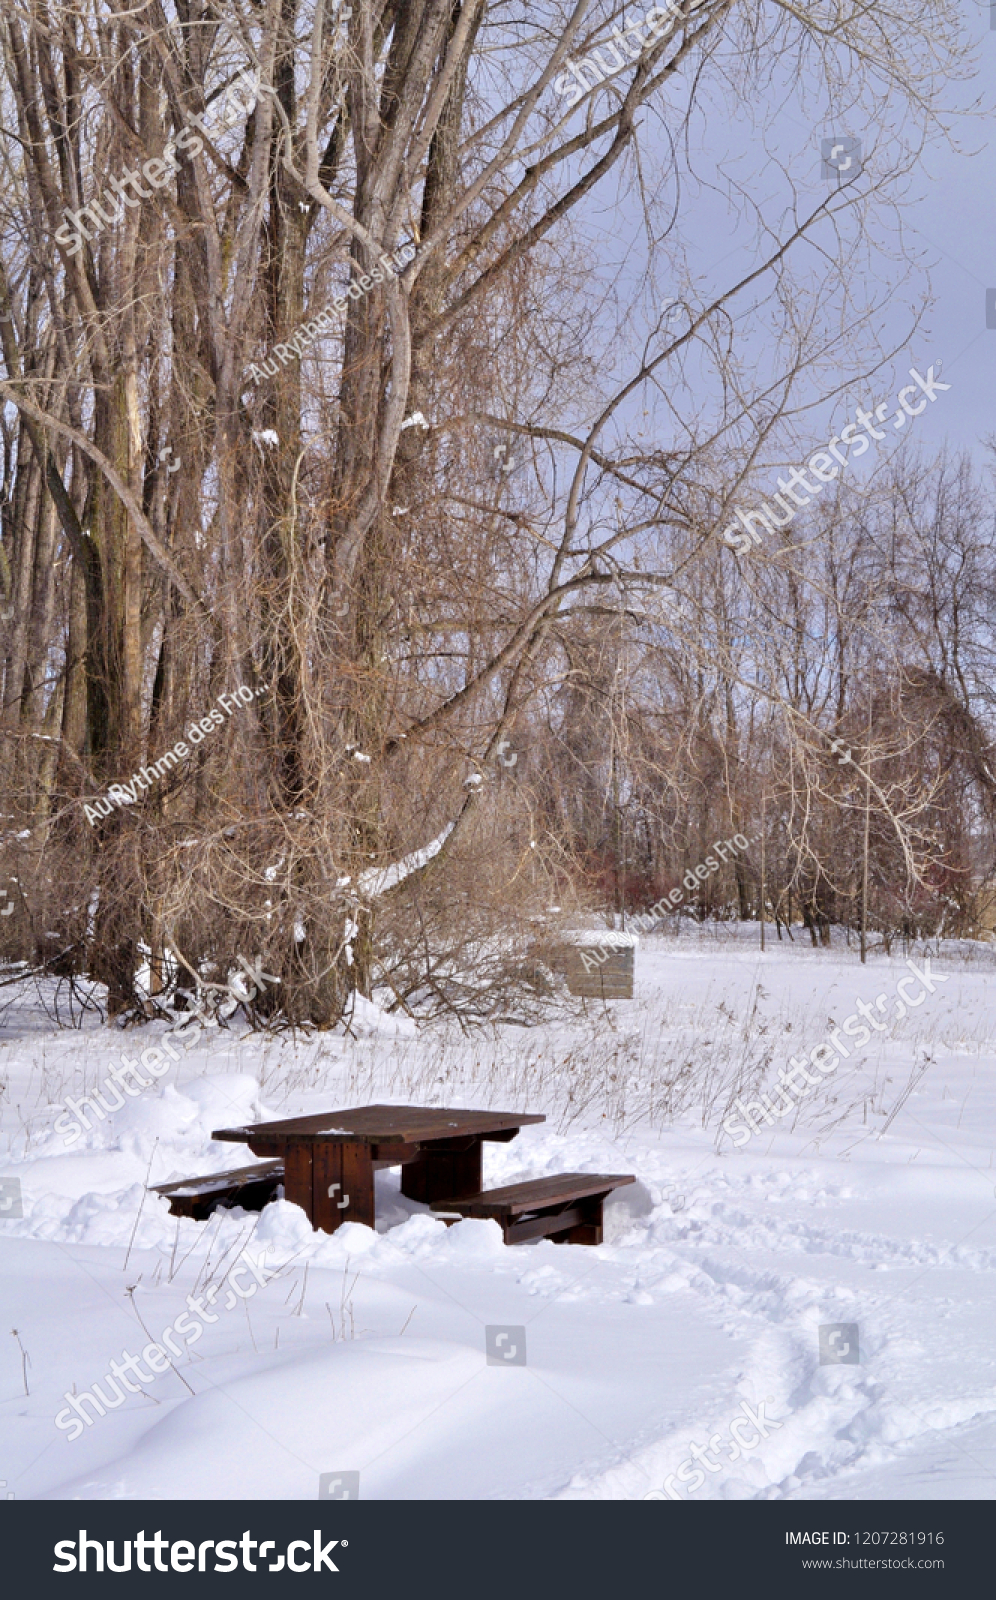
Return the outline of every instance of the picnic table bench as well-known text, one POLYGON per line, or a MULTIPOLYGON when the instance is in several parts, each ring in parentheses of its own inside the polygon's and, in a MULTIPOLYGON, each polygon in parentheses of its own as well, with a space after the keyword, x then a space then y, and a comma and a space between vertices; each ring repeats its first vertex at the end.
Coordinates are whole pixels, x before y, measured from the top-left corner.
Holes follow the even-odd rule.
POLYGON ((277 1188, 284 1178, 283 1162, 271 1160, 240 1168, 151 1187, 151 1192, 163 1195, 169 1202, 170 1214, 204 1221, 218 1207, 240 1206, 244 1209, 259 1211, 274 1197, 277 1188))
POLYGON ((348 1220, 375 1226, 374 1172, 378 1169, 402 1165, 401 1192, 409 1198, 428 1204, 446 1198, 479 1197, 482 1180, 482 1142, 509 1142, 523 1126, 545 1122, 544 1115, 459 1109, 375 1105, 213 1131, 211 1138, 247 1144, 255 1156, 275 1159, 283 1168, 285 1199, 302 1207, 314 1228, 331 1233, 348 1220))
POLYGON ((432 1202, 431 1209, 438 1213, 449 1212, 455 1214, 444 1218, 448 1224, 467 1217, 489 1218, 499 1221, 507 1245, 548 1237, 554 1242, 594 1245, 603 1243, 603 1201, 613 1189, 635 1182, 634 1175, 609 1175, 582 1173, 568 1173, 507 1186, 465 1197, 432 1202))

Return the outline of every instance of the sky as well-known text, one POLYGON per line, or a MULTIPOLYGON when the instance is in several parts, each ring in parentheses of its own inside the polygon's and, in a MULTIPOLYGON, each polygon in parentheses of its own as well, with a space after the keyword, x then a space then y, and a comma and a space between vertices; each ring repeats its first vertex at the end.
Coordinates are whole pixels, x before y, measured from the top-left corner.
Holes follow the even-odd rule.
MULTIPOLYGON (((929 452, 947 443, 972 450, 980 467, 986 459, 984 437, 996 429, 992 403, 996 355, 996 327, 986 328, 986 290, 996 299, 996 233, 991 198, 996 192, 996 119, 991 112, 948 119, 954 149, 938 142, 929 145, 908 178, 901 220, 909 253, 917 259, 917 271, 897 291, 879 326, 884 344, 902 338, 925 289, 932 299, 912 340, 876 377, 796 420, 800 435, 816 451, 854 412, 856 405, 893 399, 909 380, 910 365, 926 376, 930 366, 951 387, 914 422, 915 439, 929 452)), ((821 144, 824 136, 863 138, 858 110, 843 128, 809 120, 797 92, 784 98, 775 118, 753 118, 752 108, 707 107, 691 131, 698 185, 689 177, 683 153, 678 153, 680 248, 695 279, 698 304, 760 260, 756 234, 745 213, 739 225, 722 193, 729 176, 760 204, 769 225, 777 225, 782 205, 796 195, 802 215, 827 194, 827 181, 821 174, 821 144)), ((612 205, 607 186, 585 216, 595 244, 595 274, 606 285, 614 279, 621 298, 638 283, 645 264, 640 201, 633 187, 612 205)), ((996 108, 996 8, 990 28, 990 5, 972 0, 964 25, 978 45, 975 78, 952 89, 950 98, 996 108)), ((642 139, 664 148, 680 121, 682 89, 674 82, 659 109, 648 105, 642 139)), ((618 377, 633 370, 643 338, 634 325, 631 339, 607 349, 605 362, 618 377)), ((662 214, 672 199, 671 162, 665 158, 652 178, 662 214)), ((840 373, 846 381, 862 370, 858 339, 851 344, 840 342, 840 373)), ((880 161, 890 163, 905 130, 878 133, 880 161)), ((884 442, 874 454, 874 470, 908 435, 905 431, 884 442)), ((650 298, 682 293, 685 285, 654 283, 650 298)), ((759 363, 768 355, 763 335, 752 335, 759 363)), ((744 339, 743 300, 737 302, 738 338, 744 339)), ((809 269, 819 271, 819 251, 809 250, 809 269)), ((858 471, 872 470, 871 456, 858 471)))
MULTIPOLYGON (((928 153, 922 201, 910 212, 910 226, 936 263, 931 275, 937 299, 928 324, 933 335, 928 353, 941 355, 952 386, 941 407, 933 406, 923 420, 923 436, 932 443, 940 443, 946 433, 951 441, 967 445, 996 430, 993 402, 996 371, 996 328, 986 327, 986 290, 996 290, 996 135, 992 118, 967 128, 965 143, 971 153, 955 154, 939 150, 928 153)), ((996 28, 984 32, 978 86, 991 98, 996 92, 996 28)))

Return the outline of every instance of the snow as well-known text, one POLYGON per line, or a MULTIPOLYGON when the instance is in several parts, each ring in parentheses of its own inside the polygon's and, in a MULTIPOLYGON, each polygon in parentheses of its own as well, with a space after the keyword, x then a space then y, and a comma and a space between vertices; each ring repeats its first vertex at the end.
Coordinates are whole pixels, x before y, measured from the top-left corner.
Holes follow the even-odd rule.
POLYGON ((350 1027, 308 1037, 213 1029, 160 1080, 67 1148, 53 1125, 63 1099, 99 1085, 123 1047, 134 1057, 162 1035, 161 1023, 123 1033, 77 1013, 78 1029, 53 1026, 56 986, 14 985, 0 1020, 0 1186, 19 1181, 24 1214, 0 1221, 4 1328, 16 1327, 30 1360, 25 1396, 17 1341, 0 1341, 0 1386, 8 1489, 22 1499, 315 1498, 320 1472, 357 1469, 363 1498, 641 1499, 669 1482, 679 1499, 990 1499, 996 1462, 996 1215, 993 948, 948 940, 926 953, 947 982, 818 1086, 794 1113, 736 1149, 719 1129, 730 1095, 771 1086, 790 1055, 809 1054, 860 1000, 891 993, 925 952, 875 949, 863 968, 849 951, 776 941, 760 954, 757 926, 694 928, 675 919, 676 932, 640 940, 633 1001, 583 1004, 540 1027, 503 1026, 470 1035, 392 1015, 358 995, 350 1027), (260 1213, 218 1212, 206 1223, 169 1217, 167 1203, 144 1188, 252 1163, 246 1147, 211 1140, 213 1129, 376 1102, 545 1111, 548 1121, 483 1149, 487 1187, 570 1170, 635 1173, 638 1181, 609 1200, 603 1246, 503 1245, 496 1223, 464 1219, 451 1227, 400 1193, 398 1168, 377 1173, 377 1229, 348 1222, 333 1235, 315 1234, 300 1209, 279 1198, 260 1213), (245 1249, 275 1274, 240 1305, 223 1287, 202 1337, 175 1362, 194 1394, 168 1369, 73 1439, 54 1425, 70 1394, 92 1389, 125 1351, 136 1354, 175 1321, 191 1297, 221 1285, 245 1249), (820 1327, 857 1324, 859 1363, 820 1364, 820 1327), (525 1343, 526 1365, 488 1364, 484 1330, 500 1324, 525 1343), (717 1463, 693 1490, 674 1477, 695 1443, 717 1463), (764 1410, 766 1438, 745 1423, 738 1437, 756 1440, 732 1461, 731 1426, 764 1410))
POLYGON ((636 949, 640 941, 638 935, 616 929, 570 929, 559 932, 558 937, 562 942, 586 949, 594 948, 613 949, 636 949))
MULTIPOLYGON (((373 1001, 354 991, 345 1018, 335 1031, 350 1034, 355 1038, 394 1037, 416 1038, 417 1032, 415 1024, 407 1017, 388 1014, 373 1001)), ((359 929, 353 924, 354 933, 359 929)))

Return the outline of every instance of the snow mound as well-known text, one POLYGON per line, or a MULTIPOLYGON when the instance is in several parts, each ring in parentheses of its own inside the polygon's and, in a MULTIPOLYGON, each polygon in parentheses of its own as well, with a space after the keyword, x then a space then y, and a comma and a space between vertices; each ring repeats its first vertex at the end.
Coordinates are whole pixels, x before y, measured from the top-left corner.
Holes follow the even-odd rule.
POLYGON ((350 1034, 357 1038, 368 1038, 379 1036, 406 1038, 417 1038, 417 1029, 413 1021, 406 1017, 390 1015, 370 1000, 354 990, 351 1000, 351 1010, 334 1031, 350 1034))

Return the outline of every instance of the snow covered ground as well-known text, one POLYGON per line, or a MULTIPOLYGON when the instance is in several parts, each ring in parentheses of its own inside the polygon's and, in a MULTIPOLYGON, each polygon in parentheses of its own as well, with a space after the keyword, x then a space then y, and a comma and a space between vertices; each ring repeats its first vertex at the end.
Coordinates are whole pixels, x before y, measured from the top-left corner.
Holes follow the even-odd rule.
POLYGON ((163 1028, 56 1030, 28 990, 0 1016, 0 1207, 16 1213, 16 1178, 24 1214, 0 1221, 0 1475, 17 1498, 317 1498, 321 1474, 359 1472, 361 1498, 640 1498, 670 1485, 670 1498, 908 1499, 992 1498, 996 1489, 996 1206, 993 951, 977 944, 945 943, 930 953, 931 970, 949 980, 889 1025, 786 1117, 737 1149, 719 1125, 735 1087, 772 1087, 791 1054, 808 1053, 862 1001, 893 995, 909 968, 877 951, 863 969, 844 946, 815 952, 801 934, 760 954, 757 927, 701 929, 641 941, 634 1001, 580 1005, 540 1029, 507 1025, 474 1037, 384 1022, 366 1007, 358 1037, 264 1038, 224 1029, 206 1033, 175 1069, 67 1148, 63 1105, 157 1040, 163 1028), (505 1249, 496 1223, 466 1220, 451 1228, 400 1195, 398 1170, 378 1174, 378 1231, 347 1223, 335 1236, 314 1235, 300 1210, 278 1200, 262 1213, 220 1212, 207 1223, 175 1219, 143 1186, 239 1164, 244 1151, 209 1139, 219 1125, 383 1100, 545 1111, 549 1121, 484 1150, 486 1185, 573 1169, 636 1173, 639 1182, 607 1205, 607 1242, 597 1249, 541 1243, 505 1249), (111 1362, 137 1356, 188 1308, 188 1295, 204 1309, 203 1334, 133 1392, 106 1382, 111 1362), (66 1395, 93 1389, 123 1402, 82 1429, 69 1428, 66 1395), (508 1327, 517 1359, 502 1367, 486 1362, 485 1328, 508 1327), (242 1291, 231 1293, 229 1273, 242 1261, 242 1291))

